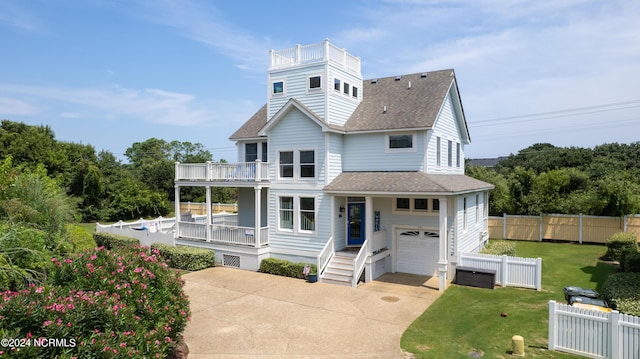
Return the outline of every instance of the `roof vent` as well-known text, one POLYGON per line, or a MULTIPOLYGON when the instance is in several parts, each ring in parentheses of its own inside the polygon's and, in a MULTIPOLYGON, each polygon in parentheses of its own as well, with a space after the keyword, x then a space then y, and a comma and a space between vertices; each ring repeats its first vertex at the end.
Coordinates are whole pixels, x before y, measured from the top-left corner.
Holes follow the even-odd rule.
POLYGON ((411 89, 411 81, 409 81, 408 84, 407 89, 411 89))
POLYGON ((426 73, 421 73, 420 78, 426 78, 427 77, 427 73, 425 72, 426 73))
POLYGON ((371 82, 372 84, 376 84, 378 81, 378 79, 372 79, 371 82))
POLYGON ((383 107, 383 113, 386 113, 387 111, 387 107, 385 104, 383 107))
POLYGON ((397 81, 401 80, 402 76, 396 76, 395 79, 395 81, 397 81))

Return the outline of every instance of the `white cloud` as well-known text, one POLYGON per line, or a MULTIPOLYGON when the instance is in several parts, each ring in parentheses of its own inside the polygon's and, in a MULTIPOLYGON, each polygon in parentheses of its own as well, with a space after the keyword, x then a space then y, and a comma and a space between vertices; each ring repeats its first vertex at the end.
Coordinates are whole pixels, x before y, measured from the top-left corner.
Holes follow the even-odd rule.
POLYGON ((0 117, 5 118, 12 116, 25 116, 34 115, 39 112, 37 108, 23 101, 18 100, 13 98, 0 97, 0 117))

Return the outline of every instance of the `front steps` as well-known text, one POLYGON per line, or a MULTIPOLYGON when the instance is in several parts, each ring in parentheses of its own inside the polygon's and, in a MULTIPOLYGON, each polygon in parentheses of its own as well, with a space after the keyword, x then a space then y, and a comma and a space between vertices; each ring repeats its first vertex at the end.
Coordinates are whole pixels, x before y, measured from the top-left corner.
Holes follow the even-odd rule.
POLYGON ((352 281, 354 269, 354 260, 358 252, 350 251, 343 251, 341 252, 336 252, 330 261, 321 277, 321 282, 348 286, 352 286, 352 281))

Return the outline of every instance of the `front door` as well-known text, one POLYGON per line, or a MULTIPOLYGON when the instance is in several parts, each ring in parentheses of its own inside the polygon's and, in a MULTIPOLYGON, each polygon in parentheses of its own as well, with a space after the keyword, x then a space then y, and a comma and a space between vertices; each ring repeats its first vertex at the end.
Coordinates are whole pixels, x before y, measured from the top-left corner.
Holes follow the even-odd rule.
POLYGON ((348 206, 348 237, 347 246, 359 246, 363 244, 365 239, 365 203, 349 203, 348 206))

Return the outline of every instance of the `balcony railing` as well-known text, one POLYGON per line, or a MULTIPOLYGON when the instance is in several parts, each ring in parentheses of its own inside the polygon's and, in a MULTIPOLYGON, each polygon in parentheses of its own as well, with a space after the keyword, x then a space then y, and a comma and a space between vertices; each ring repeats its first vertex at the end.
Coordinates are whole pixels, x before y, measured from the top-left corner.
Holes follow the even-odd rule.
POLYGON ((304 64, 320 62, 328 60, 339 64, 349 70, 359 74, 361 70, 361 65, 360 58, 354 56, 350 54, 344 49, 339 48, 332 44, 327 39, 322 42, 308 45, 296 45, 296 47, 282 50, 271 50, 270 69, 275 69, 304 64))
POLYGON ((211 243, 215 243, 259 247, 269 244, 268 231, 270 227, 260 227, 260 244, 256 245, 255 227, 250 227, 223 225, 214 224, 210 225, 211 229, 211 237, 207 239, 207 226, 205 223, 183 222, 179 222, 178 238, 206 241, 211 243))
POLYGON ((257 160, 254 162, 230 163, 215 163, 211 162, 203 163, 176 163, 175 168, 175 181, 197 181, 220 182, 247 182, 249 181, 262 182, 268 181, 268 163, 257 160))

